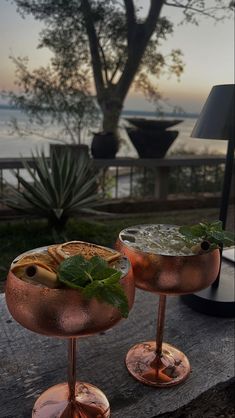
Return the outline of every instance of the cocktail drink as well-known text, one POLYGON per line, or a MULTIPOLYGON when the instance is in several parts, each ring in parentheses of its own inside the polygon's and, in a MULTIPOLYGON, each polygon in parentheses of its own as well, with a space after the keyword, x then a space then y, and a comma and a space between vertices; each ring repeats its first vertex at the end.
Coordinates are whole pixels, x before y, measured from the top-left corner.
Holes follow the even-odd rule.
MULTIPOLYGON (((107 329, 115 325, 123 317, 118 308, 96 297, 87 298, 77 289, 63 286, 58 287, 56 282, 52 282, 55 278, 55 271, 59 264, 61 252, 56 252, 56 246, 39 248, 19 256, 12 264, 8 275, 6 287, 6 299, 9 310, 16 321, 26 328, 37 333, 49 336, 68 339, 68 383, 61 383, 46 390, 37 400, 34 406, 32 414, 32 418, 108 418, 110 414, 109 402, 103 393, 96 387, 90 384, 76 381, 76 338, 87 336, 107 329)), ((110 249, 92 244, 77 241, 68 246, 69 251, 63 251, 66 258, 72 249, 72 254, 82 254, 88 259, 94 255, 109 259, 108 266, 120 273, 120 284, 126 298, 129 309, 133 306, 135 288, 130 264, 127 258, 110 249)), ((93 276, 97 273, 94 268, 93 276)))
POLYGON ((185 380, 190 372, 190 365, 186 356, 176 348, 163 342, 164 321, 167 295, 180 295, 195 292, 207 287, 216 279, 220 266, 220 252, 218 248, 208 252, 207 242, 201 244, 197 238, 189 246, 180 232, 178 226, 158 224, 160 225, 139 225, 122 230, 117 241, 117 249, 127 256, 131 262, 136 286, 141 289, 160 295, 158 312, 156 341, 141 342, 130 349, 126 357, 126 365, 130 374, 138 380, 148 385, 160 387, 175 385, 185 380))

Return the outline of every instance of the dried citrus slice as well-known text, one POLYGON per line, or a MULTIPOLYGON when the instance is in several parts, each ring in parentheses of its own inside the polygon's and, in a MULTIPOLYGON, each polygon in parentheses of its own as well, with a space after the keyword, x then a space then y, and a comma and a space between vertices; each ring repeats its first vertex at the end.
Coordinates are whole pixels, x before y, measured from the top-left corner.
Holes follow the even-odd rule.
POLYGON ((94 244, 84 242, 80 241, 70 241, 57 246, 52 249, 56 255, 57 259, 63 259, 67 258, 71 256, 80 254, 87 259, 89 259, 94 256, 99 256, 108 262, 112 262, 116 260, 121 257, 120 253, 114 250, 94 244))
POLYGON ((59 263, 51 257, 51 255, 47 252, 39 253, 41 252, 36 252, 34 253, 26 254, 12 263, 12 268, 10 268, 14 271, 16 267, 29 265, 30 264, 36 264, 50 271, 56 271, 59 263))
POLYGON ((57 244, 58 245, 53 245, 49 246, 47 250, 49 254, 53 259, 55 263, 59 264, 63 261, 65 257, 64 256, 60 256, 57 252, 57 249, 59 245, 57 244))

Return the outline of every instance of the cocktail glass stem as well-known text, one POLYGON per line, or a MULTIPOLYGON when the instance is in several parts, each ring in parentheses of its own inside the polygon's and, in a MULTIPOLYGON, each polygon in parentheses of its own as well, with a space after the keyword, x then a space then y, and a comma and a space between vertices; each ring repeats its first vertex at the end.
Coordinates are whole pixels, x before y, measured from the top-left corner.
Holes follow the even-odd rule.
POLYGON ((69 396, 69 400, 71 403, 75 403, 75 398, 76 378, 76 338, 72 337, 73 338, 69 338, 68 345, 68 376, 69 396))
POLYGON ((97 388, 88 383, 80 382, 76 382, 76 350, 77 338, 71 337, 68 342, 68 396, 67 401, 68 403, 66 408, 63 412, 60 418, 91 418, 101 416, 105 418, 109 418, 110 414, 110 410, 108 401, 104 394, 97 388))
POLYGON ((138 380, 148 385, 160 387, 172 386, 185 380, 188 376, 190 372, 190 365, 186 356, 176 348, 168 344, 163 342, 163 338, 166 306, 166 295, 160 294, 157 318, 156 340, 139 343, 132 347, 128 352, 126 358, 127 371, 138 380))
POLYGON ((164 295, 160 295, 159 302, 158 310, 157 323, 156 344, 156 357, 154 362, 156 373, 156 377, 158 377, 161 364, 162 352, 163 337, 164 329, 165 316, 166 304, 166 296, 164 295))
POLYGON ((97 417, 108 418, 110 417, 110 407, 107 399, 100 389, 88 383, 80 382, 76 382, 76 344, 77 340, 74 336, 68 339, 68 374, 67 383, 63 383, 53 386, 44 392, 37 400, 34 406, 32 418, 53 418, 57 417, 62 418, 93 418, 97 417))
POLYGON ((165 314, 166 306, 166 295, 160 295, 159 302, 158 311, 157 326, 156 345, 156 350, 157 360, 161 358, 162 354, 163 333, 164 331, 165 314))

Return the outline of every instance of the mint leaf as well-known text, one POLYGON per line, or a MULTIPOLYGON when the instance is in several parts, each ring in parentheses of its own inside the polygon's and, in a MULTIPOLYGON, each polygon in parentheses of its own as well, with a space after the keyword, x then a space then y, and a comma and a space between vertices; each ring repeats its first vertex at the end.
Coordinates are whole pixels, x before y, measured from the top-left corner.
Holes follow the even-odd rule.
POLYGON ((210 242, 214 242, 219 245, 221 243, 224 241, 224 232, 222 231, 217 231, 211 230, 213 231, 208 231, 208 239, 210 242))
POLYGON ((81 289, 91 282, 92 280, 90 273, 91 267, 89 262, 83 257, 79 255, 75 255, 66 259, 59 265, 58 272, 58 277, 59 281, 63 283, 69 287, 76 289, 81 289))
POLYGON ((224 238, 224 245, 227 246, 233 246, 235 243, 235 237, 234 233, 227 231, 225 231, 224 238))
POLYGON ((99 256, 93 256, 90 260, 86 260, 83 256, 75 255, 64 260, 60 265, 58 271, 58 277, 59 281, 68 287, 82 291, 83 296, 89 299, 93 297, 112 305, 119 309, 123 317, 127 317, 129 312, 128 305, 128 301, 124 291, 119 281, 121 277, 122 273, 115 269, 110 267, 108 263, 99 256))
POLYGON ((120 311, 123 317, 127 318, 129 313, 128 302, 127 298, 124 291, 122 287, 118 282, 114 283, 102 281, 95 281, 90 284, 85 288, 84 288, 82 293, 86 298, 90 298, 95 297, 99 300, 105 302, 118 308, 120 311))
POLYGON ((188 226, 183 226, 179 228, 179 232, 183 235, 190 240, 191 239, 195 238, 195 236, 191 230, 192 229, 188 226))
POLYGON ((202 222, 198 224, 190 226, 183 226, 179 228, 179 232, 184 235, 186 242, 195 242, 195 239, 200 239, 201 241, 205 240, 209 241, 211 245, 211 249, 213 249, 223 246, 221 245, 229 246, 234 245, 235 241, 234 234, 230 232, 224 231, 222 228, 222 221, 216 221, 211 223, 206 222, 202 222))
POLYGON ((89 261, 90 267, 90 271, 89 271, 92 278, 92 280, 103 280, 110 277, 115 273, 118 273, 118 277, 117 280, 119 280, 121 276, 121 272, 120 272, 115 269, 111 268, 107 262, 100 257, 98 256, 93 256, 89 261))
POLYGON ((210 224, 209 224, 211 229, 215 229, 217 231, 221 231, 223 230, 222 225, 222 221, 219 220, 214 222, 210 224))
POLYGON ((179 228, 179 232, 186 237, 190 239, 194 239, 198 237, 201 237, 205 232, 205 227, 201 224, 197 224, 199 225, 187 226, 183 226, 179 228))

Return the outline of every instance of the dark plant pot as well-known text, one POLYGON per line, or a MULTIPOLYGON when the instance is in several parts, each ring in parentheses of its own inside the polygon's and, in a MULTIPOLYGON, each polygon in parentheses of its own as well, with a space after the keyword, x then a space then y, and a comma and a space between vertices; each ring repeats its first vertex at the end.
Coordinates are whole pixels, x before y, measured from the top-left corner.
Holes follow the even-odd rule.
POLYGON ((50 144, 50 154, 51 156, 53 152, 57 154, 59 156, 64 154, 62 153, 69 151, 75 157, 76 157, 82 153, 84 153, 88 158, 89 154, 89 149, 88 145, 82 144, 50 144))
POLYGON ((91 147, 91 151, 93 158, 102 159, 114 159, 119 148, 119 143, 117 137, 111 132, 101 132, 99 133, 95 133, 92 142, 91 147))
POLYGON ((156 119, 152 119, 140 118, 132 117, 134 118, 125 118, 129 123, 133 125, 137 128, 149 131, 157 131, 155 130, 161 131, 165 130, 182 122, 184 120, 172 119, 166 120, 164 119, 160 120, 156 119))
POLYGON ((133 129, 127 128, 128 134, 132 143, 136 149, 140 158, 163 158, 166 154, 169 148, 177 137, 178 135, 178 131, 149 131, 138 129, 133 129))

